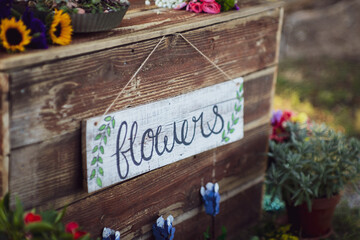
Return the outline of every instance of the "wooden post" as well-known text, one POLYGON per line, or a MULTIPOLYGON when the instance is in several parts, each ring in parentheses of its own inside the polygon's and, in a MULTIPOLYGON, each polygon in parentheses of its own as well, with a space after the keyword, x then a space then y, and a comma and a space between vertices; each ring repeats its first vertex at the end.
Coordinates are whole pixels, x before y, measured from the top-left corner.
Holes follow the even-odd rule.
POLYGON ((0 113, 1 117, 0 120, 0 197, 2 197, 8 192, 8 188, 9 158, 10 147, 9 140, 9 103, 7 98, 9 89, 9 78, 8 74, 0 73, 0 113))

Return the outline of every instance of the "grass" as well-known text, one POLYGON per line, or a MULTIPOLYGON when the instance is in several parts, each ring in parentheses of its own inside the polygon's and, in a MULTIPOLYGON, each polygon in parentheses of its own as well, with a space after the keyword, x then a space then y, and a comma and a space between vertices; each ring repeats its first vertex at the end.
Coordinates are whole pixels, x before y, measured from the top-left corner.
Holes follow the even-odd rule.
POLYGON ((343 132, 350 136, 360 137, 360 61, 352 60, 315 59, 311 60, 290 60, 281 62, 279 66, 279 72, 276 89, 276 95, 274 101, 274 109, 290 109, 296 112, 306 112, 311 119, 320 122, 325 122, 334 128, 343 132))

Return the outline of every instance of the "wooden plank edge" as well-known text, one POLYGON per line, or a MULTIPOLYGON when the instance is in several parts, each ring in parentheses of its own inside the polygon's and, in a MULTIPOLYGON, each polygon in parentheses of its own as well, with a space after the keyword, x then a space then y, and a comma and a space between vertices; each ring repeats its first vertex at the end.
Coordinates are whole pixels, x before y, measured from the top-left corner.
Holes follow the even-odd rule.
MULTIPOLYGON (((221 184, 220 187, 220 193, 221 197, 220 204, 224 202, 250 188, 264 181, 265 174, 260 174, 249 181, 227 192, 221 193, 221 184)), ((186 221, 205 211, 206 210, 203 207, 199 208, 195 208, 175 217, 173 226, 176 227, 176 225, 186 221)), ((151 238, 152 235, 151 231, 147 232, 140 237, 138 238, 132 238, 135 240, 142 240, 151 238)), ((144 229, 151 229, 151 225, 145 225, 141 228, 144 229)))
POLYGON ((82 121, 81 124, 81 143, 82 151, 81 149, 82 155, 82 161, 83 179, 83 184, 82 184, 85 191, 88 192, 87 179, 87 162, 86 145, 86 140, 85 142, 86 136, 86 121, 82 121))
POLYGON ((1 116, 0 121, 0 154, 1 152, 0 161, 0 198, 4 196, 8 192, 9 188, 9 161, 10 147, 10 143, 9 120, 10 122, 9 113, 9 104, 8 100, 9 80, 9 76, 6 74, 0 74, 0 89, 1 93, 0 94, 1 100, 0 112, 1 116))
MULTIPOLYGON (((168 35, 172 35, 179 32, 183 33, 187 31, 212 25, 243 18, 245 22, 250 20, 245 18, 253 18, 253 16, 271 10, 279 9, 283 4, 283 2, 275 2, 263 5, 247 8, 220 14, 216 17, 210 16, 207 18, 200 18, 190 24, 186 24, 182 23, 153 30, 140 31, 135 33, 126 34, 122 36, 111 37, 90 42, 58 47, 44 51, 40 51, 30 54, 24 55, 20 54, 4 60, 0 62, 0 71, 6 71, 22 67, 35 65, 49 61, 58 60, 63 58, 72 57, 102 50, 121 46, 132 43, 156 38, 168 35)), ((254 16, 256 18, 263 17, 261 16, 254 16)))
MULTIPOLYGON (((243 76, 244 80, 244 82, 248 82, 258 78, 261 77, 272 74, 274 74, 276 70, 276 66, 274 65, 270 65, 270 66, 258 71, 254 72, 248 74, 243 76)), ((27 144, 21 144, 13 145, 11 150, 16 150, 30 145, 37 144, 41 143, 45 141, 50 141, 70 133, 76 131, 80 129, 82 125, 82 121, 86 120, 87 119, 83 119, 80 123, 80 126, 75 128, 71 129, 71 131, 59 134, 49 138, 43 139, 38 141, 34 141, 27 144)), ((241 77, 239 76, 235 76, 234 79, 238 77, 241 77)), ((118 111, 123 110, 121 109, 116 110, 118 111)), ((126 108, 125 105, 123 109, 125 109, 126 108)))

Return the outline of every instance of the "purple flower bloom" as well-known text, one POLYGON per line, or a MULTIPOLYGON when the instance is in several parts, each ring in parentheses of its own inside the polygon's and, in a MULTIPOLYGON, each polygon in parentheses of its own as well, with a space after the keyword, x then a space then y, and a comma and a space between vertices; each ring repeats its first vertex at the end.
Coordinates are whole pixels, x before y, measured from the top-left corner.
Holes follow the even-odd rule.
POLYGON ((12 0, 0 0, 0 21, 1 23, 1 19, 8 18, 10 17, 12 5, 12 0))
POLYGON ((216 183, 214 184, 209 182, 209 183, 206 184, 206 191, 204 187, 201 187, 200 192, 202 196, 204 202, 205 208, 206 213, 212 216, 214 216, 218 214, 219 212, 220 196, 219 191, 219 187, 218 183, 216 183))
POLYGON ((280 110, 276 111, 273 111, 273 115, 271 119, 271 125, 273 126, 277 124, 279 122, 280 122, 283 112, 280 110))
POLYGON ((172 215, 169 215, 167 218, 166 222, 162 216, 161 216, 158 218, 156 224, 154 224, 152 228, 153 232, 153 236, 154 236, 156 240, 173 240, 174 238, 175 229, 172 225, 174 219, 172 215))
POLYGON ((24 13, 23 12, 22 20, 24 23, 31 31, 32 38, 29 46, 33 48, 42 49, 47 49, 48 47, 46 37, 46 28, 42 21, 37 18, 33 18, 33 12, 31 12, 27 7, 24 13))
POLYGON ((236 3, 234 6, 235 11, 236 10, 240 10, 240 8, 236 3))

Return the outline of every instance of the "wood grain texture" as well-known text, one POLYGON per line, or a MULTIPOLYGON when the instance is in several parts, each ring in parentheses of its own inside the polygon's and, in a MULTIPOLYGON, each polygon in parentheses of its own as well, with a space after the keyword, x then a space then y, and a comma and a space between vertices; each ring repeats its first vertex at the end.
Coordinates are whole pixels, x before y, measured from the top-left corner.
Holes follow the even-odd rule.
MULTIPOLYGON (((32 144, 80 129, 80 120, 102 114, 157 43, 159 38, 147 41, 133 44, 127 46, 69 59, 58 62, 12 72, 11 94, 12 98, 11 139, 12 148, 17 148, 28 144, 32 144)), ((178 95, 225 81, 225 77, 182 39, 176 36, 169 36, 166 40, 153 55, 136 78, 136 81, 127 88, 124 94, 110 110, 114 111, 178 95)), ((251 21, 236 20, 188 32, 183 35, 188 39, 229 75, 233 78, 239 77, 275 64, 276 46, 276 34, 278 30, 278 14, 251 21)))
POLYGON ((9 157, 10 149, 9 128, 9 103, 8 99, 9 83, 9 78, 8 74, 0 73, 0 131, 0 198, 5 195, 9 188, 9 157))
MULTIPOLYGON (((12 150, 11 158, 10 187, 11 192, 19 196, 27 208, 35 206, 45 205, 53 203, 57 206, 62 206, 65 204, 86 196, 82 187, 83 178, 81 164, 81 129, 39 144, 34 144, 24 147, 12 150)), ((256 121, 265 116, 265 121, 268 121, 271 92, 271 88, 273 80, 274 68, 270 68, 261 72, 245 77, 244 90, 244 127, 245 131, 260 126, 263 122, 256 123, 256 121), (257 124, 251 125, 254 122, 257 124)))
POLYGON ((51 48, 44 55, 44 50, 30 51, 20 55, 15 55, 3 54, 0 58, 0 70, 4 71, 16 68, 24 67, 64 58, 71 57, 111 48, 135 42, 137 42, 172 34, 191 30, 236 19, 241 19, 244 21, 252 21, 259 17, 259 15, 270 16, 278 13, 282 2, 269 0, 261 4, 250 7, 246 7, 242 8, 238 11, 231 11, 217 15, 205 14, 195 14, 184 11, 180 11, 165 9, 151 9, 147 11, 136 12, 125 16, 120 28, 118 28, 108 32, 96 34, 83 34, 76 37, 71 45, 51 48))
MULTIPOLYGON (((266 149, 269 131, 269 123, 262 126, 246 132, 247 140, 243 140, 208 151, 145 174, 78 201, 68 206, 65 221, 76 220, 95 236, 99 235, 103 226, 107 226, 121 231, 122 239, 131 239, 139 237, 150 231, 151 225, 159 215, 167 215, 171 214, 176 218, 194 209, 203 208, 199 192, 200 186, 209 181, 219 181, 220 187, 220 193, 225 195, 237 187, 241 186, 254 179, 263 176, 266 166, 266 149)), ((246 205, 240 208, 245 209, 246 205)), ((179 236, 183 235, 178 232, 179 236)))

